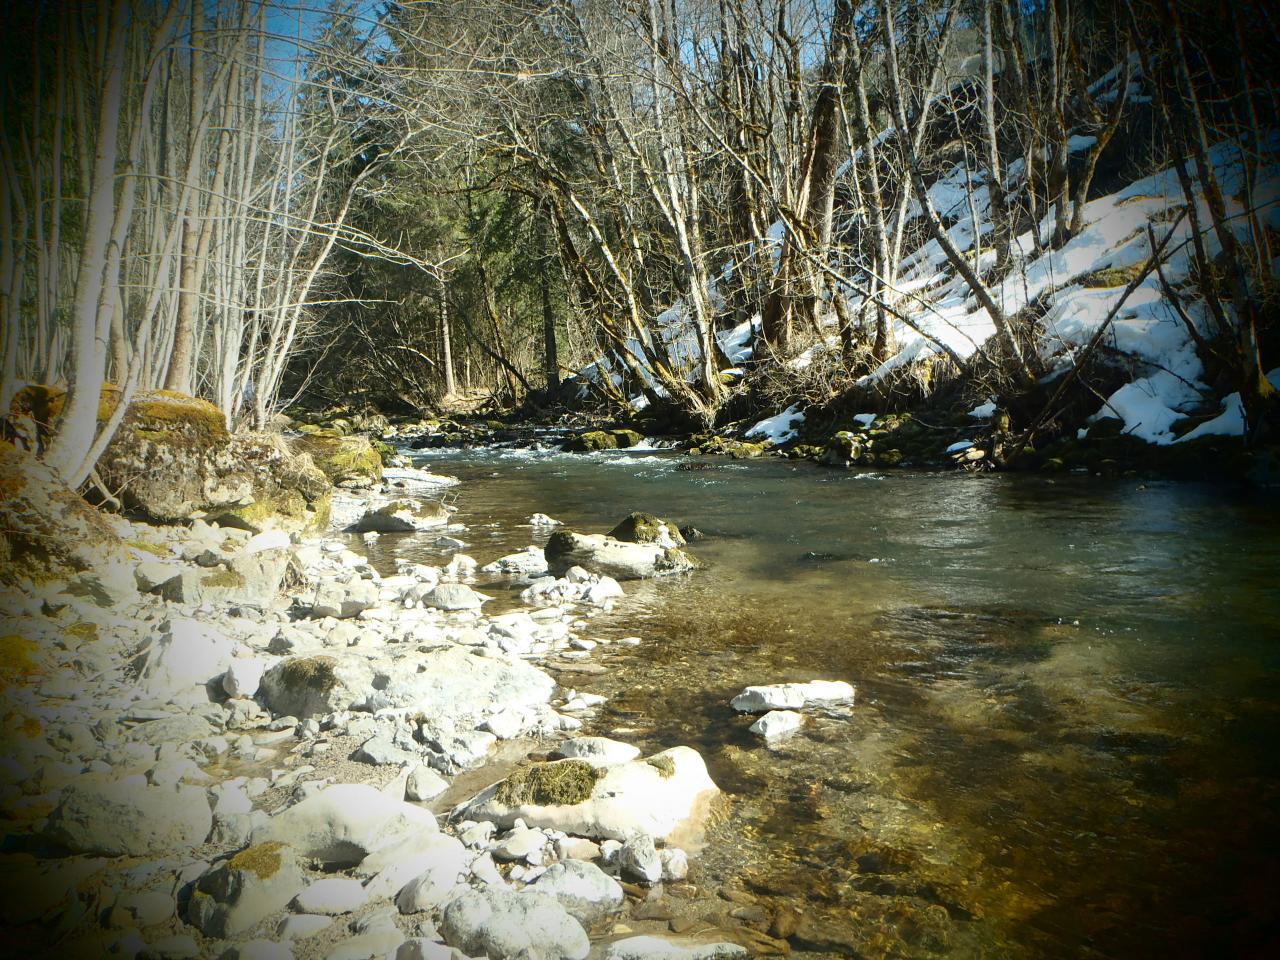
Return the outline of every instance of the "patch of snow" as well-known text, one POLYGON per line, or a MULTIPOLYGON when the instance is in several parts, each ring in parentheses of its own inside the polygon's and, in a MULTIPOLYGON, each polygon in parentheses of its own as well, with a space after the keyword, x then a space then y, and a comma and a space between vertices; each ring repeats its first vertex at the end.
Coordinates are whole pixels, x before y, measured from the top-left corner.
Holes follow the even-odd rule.
POLYGON ((952 454, 964 451, 971 448, 975 445, 972 440, 960 440, 948 446, 944 452, 948 454, 952 454))
POLYGON ((804 422, 805 416, 800 410, 800 404, 797 403, 777 415, 760 421, 746 431, 746 437, 761 436, 777 444, 787 443, 797 435, 798 425, 804 422))
POLYGON ((996 407, 996 401, 992 400, 988 402, 977 406, 968 412, 969 417, 977 419, 988 419, 994 414, 996 407))
POLYGON ((853 420, 865 428, 870 428, 878 416, 873 413, 861 413, 853 416, 853 420))

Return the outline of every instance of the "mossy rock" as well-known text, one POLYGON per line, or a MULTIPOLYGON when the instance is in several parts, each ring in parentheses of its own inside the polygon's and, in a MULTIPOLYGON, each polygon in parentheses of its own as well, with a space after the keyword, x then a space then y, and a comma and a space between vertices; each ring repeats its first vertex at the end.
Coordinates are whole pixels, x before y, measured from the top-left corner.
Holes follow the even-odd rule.
POLYGON ((1108 288, 1125 287, 1139 276, 1145 267, 1145 263, 1137 262, 1128 266, 1122 267, 1109 267, 1087 273, 1077 278, 1076 282, 1086 288, 1108 288))
POLYGON ((643 442, 645 436, 637 431, 628 429, 621 429, 609 431, 610 435, 615 439, 617 447, 621 449, 633 447, 643 442))
POLYGON ((572 438, 565 446, 566 450, 572 452, 596 452, 619 449, 618 438, 609 432, 597 430, 584 433, 572 438))
POLYGON ((345 437, 328 437, 317 435, 303 436, 297 440, 297 447, 311 456, 315 464, 333 484, 353 487, 370 486, 382 479, 383 459, 367 438, 357 436, 345 437))
POLYGON ((398 455, 395 447, 383 441, 376 439, 371 439, 370 443, 379 456, 384 467, 393 465, 395 460, 398 455))
POLYGON ((858 436, 849 431, 839 431, 830 438, 822 452, 821 462, 830 466, 844 467, 856 462, 868 455, 866 449, 867 444, 858 436))
POLYGON ((896 466, 900 464, 903 459, 903 454, 901 450, 896 448, 879 453, 877 458, 880 463, 889 466, 896 466))
POLYGON ((550 806, 579 804, 590 799, 595 786, 605 771, 582 760, 570 759, 536 764, 516 771, 498 786, 495 796, 497 802, 508 807, 527 805, 550 806))
POLYGON ((657 770, 660 776, 664 779, 669 779, 673 777, 676 771, 675 764, 671 757, 665 754, 661 754, 646 758, 645 763, 657 770))
POLYGON ((644 512, 633 512, 616 525, 607 535, 611 538, 622 541, 636 543, 660 543, 666 539, 682 547, 686 542, 679 529, 678 525, 644 512))
POLYGON ((337 683, 336 669, 338 662, 335 658, 325 655, 318 655, 291 659, 279 666, 279 681, 282 686, 292 689, 305 689, 320 694, 325 694, 333 690, 337 683))
POLYGON ((41 667, 38 658, 39 647, 35 642, 20 635, 12 634, 0 638, 0 690, 4 690, 15 684, 21 684, 31 679, 41 667))
POLYGON ((283 863, 282 852, 288 845, 280 841, 270 841, 249 847, 230 858, 227 865, 229 869, 251 873, 261 880, 268 880, 278 873, 283 863))

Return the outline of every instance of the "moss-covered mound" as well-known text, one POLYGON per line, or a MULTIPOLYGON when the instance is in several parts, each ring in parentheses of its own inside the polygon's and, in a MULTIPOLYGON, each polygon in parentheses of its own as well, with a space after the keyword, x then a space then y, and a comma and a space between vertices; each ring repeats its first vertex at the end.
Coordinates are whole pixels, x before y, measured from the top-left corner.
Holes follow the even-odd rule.
POLYGON ((604 771, 582 760, 571 759, 537 764, 518 770, 499 785, 494 800, 508 807, 527 805, 547 806, 579 804, 588 800, 604 771))
POLYGON ((297 448, 311 456, 317 466, 333 484, 348 487, 368 487, 382 480, 383 459, 367 438, 359 436, 339 436, 316 433, 304 435, 297 441, 297 448))
POLYGON ((633 512, 609 531, 608 536, 617 540, 636 543, 662 543, 666 545, 673 543, 678 546, 683 546, 686 542, 676 524, 643 512, 633 512))
POLYGON ((85 571, 125 557, 124 547, 117 534, 97 512, 33 456, 6 443, 0 443, 0 516, 5 520, 0 526, 0 583, 15 584, 27 580, 35 582, 85 571))

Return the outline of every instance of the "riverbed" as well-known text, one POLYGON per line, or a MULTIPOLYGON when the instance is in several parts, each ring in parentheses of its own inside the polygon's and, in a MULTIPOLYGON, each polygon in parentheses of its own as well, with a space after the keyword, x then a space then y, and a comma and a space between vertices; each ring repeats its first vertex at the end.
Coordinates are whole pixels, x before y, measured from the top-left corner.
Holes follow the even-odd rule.
MULTIPOLYGON (((608 645, 604 674, 559 679, 611 697, 590 730, 656 749, 687 744, 699 749, 727 798, 695 863, 694 890, 732 908, 734 894, 804 909, 812 927, 830 930, 830 952, 869 956, 1193 956, 1249 952, 1276 936, 1270 892, 1277 870, 1280 609, 1280 508, 1223 489, 1178 483, 1077 477, 833 471, 802 462, 693 460, 656 451, 591 455, 490 449, 417 454, 419 462, 464 480, 453 495, 469 553, 482 564, 547 536, 522 521, 539 510, 582 532, 604 532, 631 510, 646 510, 703 532, 690 548, 707 566, 693 575, 624 584, 628 596, 587 636, 643 638, 640 646, 608 645), (817 679, 848 679, 858 690, 854 708, 816 713, 799 733, 769 749, 727 705, 748 684, 817 679)), ((359 548, 388 572, 398 556, 439 563, 449 556, 420 536, 386 535, 359 548)), ((516 603, 518 586, 481 580, 490 613, 516 603)))

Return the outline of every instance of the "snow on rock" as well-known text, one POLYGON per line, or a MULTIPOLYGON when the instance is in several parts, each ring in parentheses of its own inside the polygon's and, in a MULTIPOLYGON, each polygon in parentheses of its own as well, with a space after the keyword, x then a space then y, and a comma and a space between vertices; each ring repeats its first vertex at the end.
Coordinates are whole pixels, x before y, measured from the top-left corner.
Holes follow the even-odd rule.
POLYGON ((801 410, 801 404, 797 403, 781 413, 760 421, 746 431, 746 437, 760 436, 777 444, 785 444, 796 437, 799 425, 804 422, 805 415, 801 410))
POLYGON ((865 428, 870 428, 878 416, 873 413, 860 413, 853 416, 853 420, 865 428))
POLYGON ((992 400, 985 403, 978 405, 968 412, 968 416, 975 419, 988 419, 995 413, 996 407, 996 401, 992 400))
MULTIPOLYGON (((1201 424, 1176 441, 1180 442, 1192 440, 1205 436, 1217 435, 1230 436, 1242 436, 1245 431, 1245 412, 1240 394, 1235 391, 1222 399, 1223 411, 1218 417, 1201 424)), ((1268 381, 1280 390, 1280 366, 1267 374, 1268 381)))
POLYGON ((973 440, 960 440, 949 445, 944 452, 947 454, 953 454, 967 450, 974 446, 973 440))

